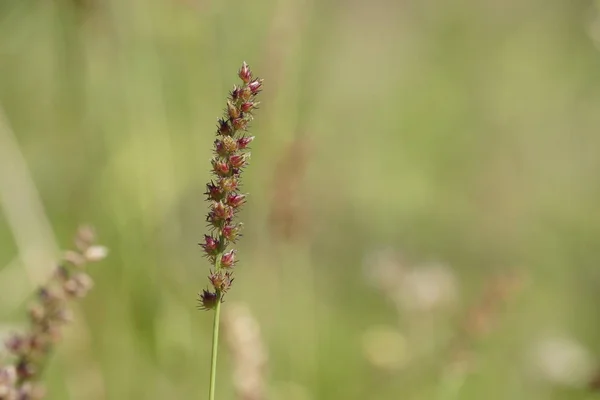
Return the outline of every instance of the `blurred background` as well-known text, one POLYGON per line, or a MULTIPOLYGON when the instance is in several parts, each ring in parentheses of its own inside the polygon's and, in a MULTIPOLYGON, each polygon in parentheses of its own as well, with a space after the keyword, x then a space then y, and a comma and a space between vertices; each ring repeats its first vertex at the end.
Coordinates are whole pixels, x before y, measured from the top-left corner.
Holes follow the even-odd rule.
POLYGON ((373 399, 600 399, 600 322, 598 315, 600 280, 600 2, 582 1, 286 0, 256 2, 185 0, 2 0, 0 8, 0 334, 19 329, 26 322, 25 309, 35 284, 43 281, 81 223, 92 223, 111 255, 90 269, 96 287, 77 307, 75 320, 47 370, 48 399, 206 399, 213 314, 196 310, 196 293, 207 286, 208 265, 198 245, 206 231, 204 194, 216 123, 243 60, 266 82, 253 128, 252 164, 245 173, 244 190, 252 195, 240 218, 245 224, 235 282, 224 306, 224 336, 218 374, 217 398, 250 400, 373 399))

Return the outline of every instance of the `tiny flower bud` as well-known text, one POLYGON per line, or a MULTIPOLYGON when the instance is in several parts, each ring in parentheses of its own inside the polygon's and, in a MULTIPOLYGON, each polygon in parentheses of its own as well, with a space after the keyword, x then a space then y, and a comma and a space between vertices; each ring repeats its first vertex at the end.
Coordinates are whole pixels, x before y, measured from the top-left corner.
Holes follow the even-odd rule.
POLYGON ((228 193, 229 192, 235 191, 238 187, 238 180, 234 177, 224 177, 219 180, 219 185, 223 191, 228 193))
POLYGON ((245 197, 247 196, 240 194, 236 194, 232 193, 228 195, 227 200, 227 204, 232 207, 236 208, 240 206, 245 202, 245 197))
POLYGON ((224 203, 220 201, 218 202, 213 203, 211 212, 217 219, 222 221, 233 217, 233 209, 229 206, 224 204, 224 203))
MULTIPOLYGON (((224 151, 223 143, 221 140, 217 139, 214 143, 216 153, 221 156, 225 156, 226 154, 225 149, 224 151)), ((226 137, 228 137, 227 135, 226 137)))
POLYGON ((239 118, 241 113, 240 111, 232 102, 228 101, 227 104, 227 111, 230 118, 233 119, 239 118))
POLYGON ((218 134, 225 136, 231 135, 232 131, 231 127, 227 121, 228 120, 223 119, 219 119, 218 124, 218 134))
POLYGON ((224 268, 230 268, 234 265, 235 261, 235 250, 233 249, 229 251, 225 253, 224 253, 221 259, 221 267, 224 268))
POLYGON ((248 84, 248 87, 253 95, 254 95, 260 92, 261 86, 262 88, 263 79, 256 79, 254 80, 248 84))
POLYGON ((228 176, 230 172, 230 169, 228 164, 224 161, 216 159, 212 160, 213 165, 213 169, 216 174, 220 176, 228 176))
POLYGON ((237 141, 237 142, 239 149, 244 149, 254 140, 254 136, 247 136, 243 137, 240 137, 237 141))
POLYGON ((202 290, 204 291, 200 294, 199 292, 199 308, 202 310, 210 310, 215 308, 217 303, 219 300, 219 295, 216 293, 211 292, 207 290, 202 290))
POLYGON ((205 243, 201 245, 208 256, 213 256, 217 254, 219 247, 219 241, 213 237, 208 235, 205 235, 205 243))
POLYGON ((216 272, 212 272, 209 277, 209 280, 215 289, 216 290, 224 294, 230 287, 233 280, 229 272, 225 273, 216 272))
POLYGON ((239 95, 239 97, 245 101, 247 101, 251 98, 253 93, 249 86, 243 86, 245 87, 241 88, 239 95))
POLYGON ((261 103, 257 102, 256 103, 250 102, 243 102, 240 107, 243 112, 248 112, 252 110, 257 108, 257 106, 261 103))
POLYGON ((222 156, 226 156, 237 151, 238 147, 237 141, 233 138, 229 136, 225 136, 222 140, 215 140, 215 149, 217 153, 222 156))
POLYGON ((221 233, 223 237, 229 241, 234 242, 236 241, 239 235, 239 232, 242 226, 242 224, 240 223, 236 225, 227 225, 222 228, 221 233))
POLYGON ((232 167, 236 168, 240 168, 244 166, 246 162, 247 155, 245 154, 237 154, 230 156, 229 161, 232 167))
POLYGON ((242 92, 241 88, 236 85, 234 85, 232 90, 230 93, 230 97, 231 101, 236 102, 240 97, 242 92))
POLYGON ((247 83, 251 80, 252 76, 252 72, 251 71, 246 63, 247 62, 243 62, 241 69, 240 69, 238 74, 241 80, 247 83))
POLYGON ((213 211, 210 211, 207 216, 206 219, 206 221, 210 223, 210 225, 211 225, 216 228, 220 227, 222 223, 222 219, 218 218, 213 211))
POLYGON ((245 130, 247 127, 248 121, 243 118, 236 118, 232 120, 232 124, 235 130, 245 130))
POLYGON ((209 200, 219 201, 223 196, 223 192, 220 187, 216 185, 212 182, 211 182, 207 184, 207 192, 205 193, 208 197, 208 201, 209 200))

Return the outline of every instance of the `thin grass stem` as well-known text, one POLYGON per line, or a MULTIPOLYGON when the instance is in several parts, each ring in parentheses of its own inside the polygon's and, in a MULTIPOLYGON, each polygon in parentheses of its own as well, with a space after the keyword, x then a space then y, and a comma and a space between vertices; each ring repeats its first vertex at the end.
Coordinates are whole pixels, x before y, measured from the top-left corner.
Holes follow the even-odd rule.
POLYGON ((215 400, 216 382, 216 375, 218 354, 219 332, 220 321, 221 299, 220 293, 215 309, 212 342, 211 368, 210 373, 209 396, 209 400, 215 400))

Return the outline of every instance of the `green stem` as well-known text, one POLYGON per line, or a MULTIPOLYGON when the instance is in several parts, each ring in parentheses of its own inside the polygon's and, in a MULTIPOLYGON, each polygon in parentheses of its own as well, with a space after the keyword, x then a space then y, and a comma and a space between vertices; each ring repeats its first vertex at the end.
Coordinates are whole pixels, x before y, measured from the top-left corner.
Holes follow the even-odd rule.
POLYGON ((221 295, 219 292, 215 310, 213 331, 212 344, 211 368, 210 373, 209 400, 214 400, 215 398, 216 377, 217 361, 218 353, 219 331, 220 319, 221 299, 221 295))
MULTIPOLYGON (((212 348, 210 376, 209 391, 209 400, 215 400, 216 382, 216 376, 218 353, 219 332, 221 303, 223 294, 218 290, 216 291, 217 297, 217 302, 215 308, 215 312, 213 325, 212 348)), ((220 252, 215 256, 214 269, 216 273, 220 268, 222 255, 225 249, 221 248, 220 252)), ((224 244, 224 239, 223 235, 219 235, 219 243, 224 244)))

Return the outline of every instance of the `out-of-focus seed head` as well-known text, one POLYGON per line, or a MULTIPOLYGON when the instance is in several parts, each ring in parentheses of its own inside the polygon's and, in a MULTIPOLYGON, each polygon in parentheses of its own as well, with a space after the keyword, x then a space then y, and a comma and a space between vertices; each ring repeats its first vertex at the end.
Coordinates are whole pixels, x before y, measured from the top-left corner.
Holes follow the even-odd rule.
POLYGON ((72 322, 74 319, 73 313, 71 309, 65 308, 63 308, 56 311, 53 316, 53 319, 60 323, 64 324, 72 322))
POLYGON ((43 348, 45 352, 49 351, 52 345, 57 344, 62 338, 62 331, 58 323, 49 325, 46 333, 47 335, 43 338, 45 342, 40 342, 40 348, 42 348, 43 343, 43 348))
POLYGON ((210 310, 215 308, 219 300, 219 294, 211 292, 205 289, 202 293, 199 293, 198 297, 199 305, 199 309, 204 310, 210 310))
POLYGON ((303 395, 297 396, 295 391, 279 391, 271 396, 267 394, 266 381, 268 355, 262 339, 259 324, 249 308, 243 304, 229 304, 223 315, 223 327, 224 337, 228 346, 231 357, 231 365, 233 372, 233 384, 236 399, 253 400, 271 399, 304 400, 311 398, 303 395))
POLYGON ((42 322, 46 316, 46 311, 44 307, 40 304, 35 304, 29 308, 29 315, 31 320, 34 324, 42 322))
POLYGON ((74 240, 76 248, 83 252, 92 244, 96 241, 96 235, 94 229, 90 226, 83 226, 79 228, 74 240))
POLYGON ((13 365, 9 365, 7 366, 0 366, 0 384, 14 385, 15 384, 17 380, 17 376, 15 367, 13 365))
POLYGON ((28 352, 30 347, 30 338, 23 334, 12 334, 5 342, 5 347, 7 351, 14 355, 19 356, 28 352))
POLYGON ((26 360, 22 360, 17 363, 16 368, 17 373, 19 380, 23 381, 31 378, 36 374, 37 370, 35 366, 30 362, 26 360))
POLYGON ((243 82, 245 83, 249 83, 252 78, 252 73, 246 62, 243 62, 242 66, 239 71, 238 75, 243 82))
POLYGON ((3 400, 18 400, 19 396, 18 392, 14 385, 0 384, 0 399, 3 400))
POLYGON ((38 292, 38 297, 44 306, 51 307, 55 305, 55 304, 64 300, 64 292, 56 288, 41 287, 38 292))
POLYGON ((63 257, 64 261, 78 267, 82 267, 86 263, 86 259, 85 258, 81 253, 74 251, 68 250, 70 251, 66 251, 63 257))
POLYGON ((93 282, 90 276, 82 272, 80 272, 75 274, 63 284, 63 288, 65 293, 73 297, 80 298, 84 297, 93 286, 93 282))
POLYGON ((69 269, 65 266, 63 265, 59 265, 56 269, 54 273, 54 278, 61 282, 62 282, 69 278, 70 274, 70 273, 69 269))
POLYGON ((39 383, 25 382, 18 390, 17 400, 39 400, 43 399, 46 395, 46 391, 44 387, 39 383))
POLYGON ((90 262, 95 262, 100 261, 105 258, 108 254, 108 249, 104 246, 97 245, 93 245, 89 247, 85 251, 84 255, 87 261, 90 262))
POLYGON ((75 238, 75 244, 78 250, 66 252, 63 258, 62 263, 58 265, 46 284, 38 289, 36 298, 29 309, 30 329, 25 333, 12 335, 6 342, 5 346, 8 351, 15 359, 13 363, 15 373, 17 377, 12 393, 5 391, 6 387, 0 381, 0 400, 28 400, 41 399, 44 395, 40 386, 36 384, 53 347, 61 338, 62 327, 73 319, 72 313, 68 306, 68 300, 77 297, 83 297, 91 288, 93 284, 92 279, 82 269, 88 262, 99 261, 107 255, 107 248, 94 244, 95 235, 91 227, 84 227, 79 230, 75 238), (13 397, 7 397, 9 393, 13 397))
POLYGON ((37 334, 32 334, 29 341, 30 351, 34 353, 36 352, 40 353, 46 351, 53 340, 52 337, 52 330, 58 330, 55 324, 48 324, 47 328, 43 334, 35 333, 37 334))

